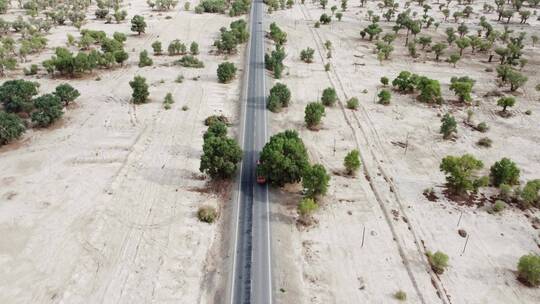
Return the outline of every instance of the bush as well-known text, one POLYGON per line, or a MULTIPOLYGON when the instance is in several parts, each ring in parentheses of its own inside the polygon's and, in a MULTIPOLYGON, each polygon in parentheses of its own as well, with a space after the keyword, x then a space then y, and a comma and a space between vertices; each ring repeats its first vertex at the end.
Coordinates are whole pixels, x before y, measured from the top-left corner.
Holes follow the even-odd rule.
POLYGON ((137 32, 139 36, 140 34, 145 32, 146 26, 147 26, 143 16, 137 15, 136 15, 132 18, 131 23, 131 31, 136 32, 137 32))
POLYGON ((291 97, 291 93, 288 87, 284 84, 280 83, 276 83, 270 90, 270 96, 276 96, 278 101, 280 105, 280 107, 288 107, 291 97))
POLYGON ((360 168, 361 164, 359 156, 359 151, 355 149, 348 153, 344 159, 344 165, 348 174, 351 175, 353 174, 360 168))
POLYGON ((162 53, 162 43, 160 41, 157 41, 153 42, 151 46, 152 46, 154 54, 155 55, 161 55, 162 53))
POLYGON ((492 208, 492 210, 494 213, 498 213, 502 211, 506 208, 506 204, 505 202, 501 200, 497 200, 494 204, 492 208))
POLYGON ((25 68, 23 69, 24 75, 30 76, 31 75, 36 75, 38 71, 38 66, 36 64, 32 64, 30 67, 30 69, 25 68))
POLYGON ((146 83, 146 79, 143 77, 139 76, 135 76, 133 80, 129 82, 129 84, 133 91, 132 93, 132 97, 133 103, 138 104, 144 103, 148 101, 147 100, 149 95, 148 86, 146 83))
POLYGON ((297 209, 302 221, 307 222, 307 220, 311 215, 313 212, 317 210, 318 206, 315 200, 311 198, 303 198, 299 203, 297 209))
POLYGON ((227 117, 226 117, 222 115, 212 115, 208 117, 207 117, 204 122, 206 126, 211 126, 212 124, 220 122, 226 124, 224 125, 229 125, 229 121, 228 121, 227 117))
POLYGON ((21 79, 22 80, 9 80, 4 82, 0 87, 0 101, 3 105, 5 111, 14 113, 21 112, 29 112, 33 108, 32 97, 38 94, 38 90, 39 84, 35 82, 26 81, 21 79))
POLYGON ((359 105, 359 101, 358 98, 354 97, 353 97, 348 100, 346 105, 348 109, 355 110, 357 109, 359 105))
POLYGON ((221 63, 218 67, 217 72, 218 79, 220 83, 226 83, 232 81, 234 78, 237 70, 233 63, 227 62, 223 62, 225 63, 221 63))
POLYGON ((443 274, 445 270, 448 266, 449 257, 444 253, 440 251, 438 251, 433 254, 432 255, 429 251, 428 254, 428 259, 431 266, 431 267, 435 273, 439 274, 443 274))
POLYGON ((314 54, 315 50, 309 47, 301 51, 300 58, 303 61, 307 63, 312 63, 313 61, 314 54))
POLYGON ((383 77, 380 78, 380 81, 383 86, 387 86, 389 84, 389 80, 388 77, 383 76, 383 77))
POLYGON ((60 118, 63 114, 63 107, 60 98, 52 94, 45 94, 35 99, 34 102, 35 111, 32 113, 31 118, 36 127, 47 127, 53 123, 60 118))
POLYGON ((81 95, 80 94, 79 91, 72 87, 70 84, 65 83, 59 85, 55 88, 55 92, 53 94, 59 97, 62 102, 67 106, 77 98, 81 95))
POLYGON ((388 90, 384 89, 380 91, 378 95, 379 98, 378 103, 385 105, 386 105, 390 104, 391 94, 388 90))
POLYGON ((314 197, 326 194, 330 177, 323 166, 319 164, 315 164, 314 166, 309 166, 304 170, 302 178, 302 184, 305 191, 305 195, 309 197, 314 197))
POLYGON ((538 205, 540 198, 539 192, 540 190, 540 179, 535 179, 537 180, 528 181, 525 186, 522 190, 520 194, 520 196, 525 207, 529 207, 531 205, 536 204, 538 205))
POLYGON ((325 89, 324 88, 321 99, 323 105, 328 106, 333 106, 337 100, 337 95, 335 89, 331 87, 329 87, 325 89))
POLYGON ((260 155, 260 159, 261 163, 259 167, 262 174, 270 184, 281 186, 287 183, 292 183, 299 182, 304 172, 309 165, 307 153, 305 146, 295 130, 287 130, 271 137, 269 142, 264 147, 260 155))
POLYGON ((394 298, 398 299, 396 300, 405 301, 407 299, 407 295, 405 291, 400 290, 398 291, 394 294, 394 298))
POLYGON ((457 124, 454 117, 448 113, 446 114, 445 114, 441 120, 441 122, 440 133, 443 134, 443 139, 448 139, 452 137, 456 132, 457 134, 457 124))
POLYGON ((4 112, 0 110, 0 146, 4 145, 14 140, 19 138, 25 131, 25 127, 20 117, 14 114, 4 112))
POLYGON ((186 45, 179 40, 178 39, 174 39, 176 40, 171 41, 168 46, 168 52, 169 56, 179 55, 181 54, 185 54, 187 50, 186 45))
POLYGON ((520 170, 514 162, 507 158, 503 158, 499 161, 494 163, 494 164, 490 169, 490 176, 494 185, 498 187, 499 185, 504 184, 511 185, 515 185, 519 183, 520 170))
POLYGON ((197 7, 201 7, 201 11, 203 12, 210 13, 224 13, 227 6, 224 0, 202 0, 199 5, 195 8, 197 9, 197 7))
POLYGON ((477 130, 482 133, 484 133, 488 131, 489 130, 489 126, 484 122, 479 123, 476 127, 476 131, 477 130))
POLYGON ((152 59, 148 57, 148 52, 145 50, 141 51, 139 57, 139 62, 138 66, 141 67, 151 66, 153 64, 153 60, 152 59))
POLYGON ((180 59, 176 62, 176 63, 184 67, 197 68, 202 68, 204 67, 204 63, 197 58, 191 55, 185 55, 180 59))
POLYGON ((479 140, 477 143, 479 146, 488 148, 492 146, 492 141, 491 139, 487 137, 484 137, 480 139, 479 140))
POLYGON ((212 223, 216 220, 218 215, 216 210, 214 207, 208 206, 203 206, 198 209, 197 216, 199 220, 199 221, 207 223, 212 223))
POLYGON ((311 129, 320 124, 322 117, 324 116, 325 110, 324 106, 321 103, 317 102, 313 102, 306 105, 305 111, 305 115, 304 119, 307 126, 307 127, 311 129))
POLYGON ((540 286, 540 256, 533 254, 529 254, 521 257, 519 260, 517 268, 518 268, 518 278, 523 282, 531 286, 540 286))

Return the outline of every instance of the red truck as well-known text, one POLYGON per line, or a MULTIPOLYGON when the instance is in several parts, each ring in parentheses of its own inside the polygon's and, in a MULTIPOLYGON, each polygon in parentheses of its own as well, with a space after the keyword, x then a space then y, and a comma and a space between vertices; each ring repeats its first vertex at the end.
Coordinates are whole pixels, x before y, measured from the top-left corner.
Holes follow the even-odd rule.
POLYGON ((260 167, 261 163, 259 159, 257 162, 256 169, 256 182, 261 185, 266 183, 266 179, 264 175, 262 173, 260 169, 260 167))

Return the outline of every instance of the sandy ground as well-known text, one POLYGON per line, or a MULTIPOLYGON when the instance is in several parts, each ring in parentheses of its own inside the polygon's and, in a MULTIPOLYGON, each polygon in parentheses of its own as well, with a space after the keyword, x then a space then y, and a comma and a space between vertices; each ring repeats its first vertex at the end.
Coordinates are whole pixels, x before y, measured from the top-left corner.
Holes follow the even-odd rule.
MULTIPOLYGON (((0 148, 0 269, 0 303, 213 303, 206 298, 203 284, 207 271, 206 258, 216 241, 218 225, 209 225, 198 222, 195 211, 202 205, 221 206, 224 198, 207 189, 207 180, 198 170, 202 146, 203 120, 211 114, 225 114, 235 125, 238 115, 241 70, 235 82, 224 85, 217 82, 216 67, 226 58, 209 53, 221 27, 239 18, 213 14, 196 15, 193 11, 183 11, 183 2, 173 11, 160 14, 151 11, 144 0, 128 1, 128 21, 121 24, 106 24, 93 18, 94 6, 89 10, 89 22, 82 28, 130 33, 129 19, 135 14, 142 14, 148 22, 147 32, 139 37, 130 34, 125 46, 130 56, 126 66, 110 71, 99 71, 92 76, 68 81, 82 93, 75 105, 68 109, 63 119, 49 130, 28 130, 21 141, 0 148), (180 39, 188 45, 193 41, 199 42, 204 69, 187 69, 169 64, 179 57, 153 56, 154 67, 137 68, 138 53, 145 48, 152 54, 150 44, 158 38, 165 49, 171 40, 180 39), (135 75, 145 76, 150 86, 150 103, 134 107, 130 102, 131 90, 128 83, 135 75), (170 110, 164 110, 162 102, 167 92, 171 92, 176 102, 170 110), (185 75, 184 83, 176 83, 175 79, 180 74, 185 75)), ((67 33, 78 34, 72 26, 55 27, 48 37, 48 50, 33 57, 17 71, 9 74, 10 78, 21 78, 23 67, 50 57, 54 47, 64 45, 67 33)), ((50 92, 57 84, 67 81, 42 75, 38 77, 24 77, 41 82, 40 93, 50 92)), ((226 59, 235 62, 242 70, 242 48, 239 54, 226 59)))
MULTIPOLYGON (((540 301, 540 291, 522 286, 514 277, 517 261, 521 255, 539 251, 540 237, 529 219, 539 215, 537 210, 524 212, 510 206, 501 216, 486 213, 491 204, 475 207, 460 206, 443 198, 444 175, 437 169, 443 156, 470 153, 485 162, 485 173, 494 162, 508 156, 520 166, 522 182, 538 177, 540 170, 539 95, 533 88, 540 80, 535 71, 538 65, 538 46, 533 49, 528 39, 524 53, 529 62, 523 71, 529 78, 527 85, 519 90, 512 118, 505 119, 497 116, 496 97, 484 98, 484 94, 496 88, 495 73, 484 73, 486 67, 495 68, 496 63, 487 63, 487 55, 471 55, 469 48, 456 68, 445 62, 435 63, 432 53, 413 60, 403 46, 403 36, 396 41, 392 60, 379 63, 371 43, 360 38, 359 31, 369 24, 366 17, 368 8, 378 12, 375 1, 362 8, 357 1, 351 1, 342 21, 316 29, 312 26, 324 10, 307 0, 305 5, 296 5, 291 9, 272 13, 267 23, 274 21, 288 33, 286 71, 282 80, 292 91, 292 105, 280 113, 270 115, 272 133, 288 128, 297 129, 307 145, 312 161, 323 164, 333 174, 329 192, 315 217, 319 223, 308 229, 298 229, 296 225, 296 204, 300 197, 298 185, 273 192, 273 235, 276 301, 280 303, 392 303, 392 294, 401 289, 407 292, 409 303, 536 303, 540 301), (431 107, 415 102, 412 96, 393 93, 390 107, 376 104, 380 76, 387 76, 392 80, 403 69, 440 80, 445 100, 456 100, 449 88, 450 77, 468 75, 477 80, 473 96, 480 104, 474 107, 476 123, 486 121, 491 130, 484 134, 472 130, 461 123, 466 116, 466 108, 449 106, 431 107), (334 86, 342 103, 326 111, 321 130, 317 132, 306 130, 303 120, 305 104, 319 99, 324 87, 334 86), (363 170, 355 179, 343 176, 343 159, 347 152, 357 147, 362 153, 363 170), (443 141, 439 133, 440 119, 437 115, 451 111, 459 122, 457 141, 443 141), (426 250, 435 251, 440 250, 450 255, 449 267, 443 275, 437 276, 429 268, 425 256, 426 250), (299 53, 307 47, 316 49, 314 64, 300 62, 299 53), (353 96, 360 98, 360 108, 356 111, 343 109, 344 101, 353 96), (439 198, 437 202, 429 202, 422 194, 423 189, 434 187, 439 198), (485 135, 494 141, 491 149, 481 149, 474 144, 485 135), (323 44, 327 39, 333 43, 333 58, 328 61, 323 44), (465 239, 458 234, 458 229, 465 229, 470 237, 464 254, 465 239), (391 142, 408 143, 407 151, 391 142), (329 61, 331 70, 325 73, 323 65, 329 61), (529 108, 533 113, 530 117, 523 113, 529 108)), ((540 24, 531 17, 528 25, 518 25, 519 18, 514 17, 512 27, 517 31, 538 32, 540 24)), ((448 23, 442 23, 437 35, 432 28, 427 31, 437 41, 445 39, 444 30, 449 25, 458 27, 450 18, 448 23)), ((467 22, 472 29, 481 15, 475 14, 467 22)), ((383 28, 388 31, 394 22, 381 21, 383 28)), ((328 1, 327 12, 332 5, 341 6, 339 1, 328 1)), ((474 3, 475 10, 480 11, 484 1, 474 3)), ((436 3, 428 3, 439 15, 436 3)), ((503 26, 491 21, 498 29, 503 26)), ((273 45, 268 41, 267 48, 272 49, 273 45)), ((451 3, 452 12, 457 3, 451 3)), ((493 13, 488 19, 496 19, 493 13)))

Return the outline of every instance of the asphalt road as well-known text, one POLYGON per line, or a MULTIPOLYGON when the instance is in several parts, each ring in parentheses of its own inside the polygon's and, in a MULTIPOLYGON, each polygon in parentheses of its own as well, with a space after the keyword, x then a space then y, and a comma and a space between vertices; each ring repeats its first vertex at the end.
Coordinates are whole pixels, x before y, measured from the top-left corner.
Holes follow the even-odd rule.
POLYGON ((255 169, 259 154, 267 139, 267 124, 265 104, 264 35, 263 22, 263 0, 253 0, 250 23, 251 30, 249 54, 247 99, 243 117, 243 149, 244 153, 240 173, 240 181, 236 210, 236 223, 233 246, 235 246, 232 269, 230 297, 230 304, 268 304, 272 303, 271 259, 269 215, 268 186, 256 184, 255 169))

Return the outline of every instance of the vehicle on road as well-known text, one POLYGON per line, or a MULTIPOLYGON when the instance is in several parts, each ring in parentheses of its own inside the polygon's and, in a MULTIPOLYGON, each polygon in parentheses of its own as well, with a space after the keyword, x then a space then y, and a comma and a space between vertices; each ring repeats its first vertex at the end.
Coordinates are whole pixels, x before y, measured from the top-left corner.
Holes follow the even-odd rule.
POLYGON ((260 164, 261 164, 260 160, 257 160, 256 171, 256 182, 261 185, 266 183, 266 179, 264 175, 262 173, 260 169, 260 164))

